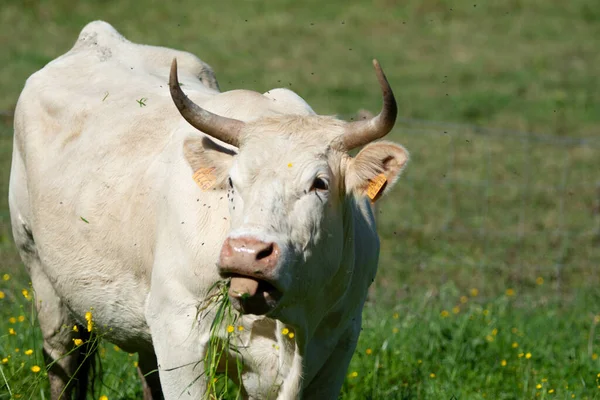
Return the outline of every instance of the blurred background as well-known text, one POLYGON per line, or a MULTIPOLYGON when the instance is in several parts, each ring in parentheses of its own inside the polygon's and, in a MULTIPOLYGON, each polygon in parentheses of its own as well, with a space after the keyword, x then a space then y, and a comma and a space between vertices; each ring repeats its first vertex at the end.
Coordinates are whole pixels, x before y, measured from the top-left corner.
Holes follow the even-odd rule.
MULTIPOLYGON (((44 396, 46 385, 38 374, 35 389, 30 386, 32 358, 14 350, 40 342, 29 301, 21 292, 29 284, 11 239, 7 194, 12 146, 12 112, 27 77, 70 49, 85 24, 98 18, 109 22, 130 41, 191 51, 213 67, 222 91, 243 88, 264 92, 277 86, 295 90, 320 114, 336 114, 345 119, 355 119, 361 109, 378 112, 381 98, 370 60, 377 57, 389 78, 399 105, 399 120, 389 138, 406 146, 412 159, 396 189, 378 205, 377 216, 382 245, 379 272, 365 311, 364 330, 342 394, 343 398, 532 398, 537 397, 598 398, 600 394, 598 348, 600 233, 600 5, 596 0, 501 0, 315 1, 132 1, 3 0, 0 9, 0 271, 0 358, 9 360, 0 364, 9 378, 0 381, 0 399, 15 397, 15 393, 34 398, 44 396), (17 314, 29 314, 17 335, 8 333, 17 314)), ((133 368, 124 368, 118 351, 107 345, 105 377, 92 399, 105 392, 112 398, 135 398, 140 394, 133 368)))

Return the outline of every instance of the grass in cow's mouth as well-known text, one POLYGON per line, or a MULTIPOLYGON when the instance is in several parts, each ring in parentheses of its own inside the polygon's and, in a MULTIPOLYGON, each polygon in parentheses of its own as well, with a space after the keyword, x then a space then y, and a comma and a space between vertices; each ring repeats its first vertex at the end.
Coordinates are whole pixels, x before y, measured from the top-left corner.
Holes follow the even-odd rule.
MULTIPOLYGON (((208 291, 209 295, 198 308, 198 319, 209 317, 214 311, 214 318, 211 324, 207 350, 203 361, 207 382, 206 399, 241 398, 241 391, 234 381, 241 381, 242 365, 241 355, 235 357, 235 361, 231 361, 231 352, 238 353, 236 342, 235 328, 239 315, 233 308, 228 295, 230 279, 217 281, 208 291)), ((237 327, 238 332, 244 331, 241 325, 237 327)))

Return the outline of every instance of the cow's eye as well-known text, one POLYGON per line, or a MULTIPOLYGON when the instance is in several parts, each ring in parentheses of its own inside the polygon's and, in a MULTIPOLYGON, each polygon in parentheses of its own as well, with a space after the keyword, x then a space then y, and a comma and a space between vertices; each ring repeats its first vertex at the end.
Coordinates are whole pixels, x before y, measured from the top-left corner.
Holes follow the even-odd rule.
POLYGON ((329 189, 329 185, 327 181, 323 178, 317 177, 313 182, 312 186, 311 187, 311 191, 324 191, 329 189))

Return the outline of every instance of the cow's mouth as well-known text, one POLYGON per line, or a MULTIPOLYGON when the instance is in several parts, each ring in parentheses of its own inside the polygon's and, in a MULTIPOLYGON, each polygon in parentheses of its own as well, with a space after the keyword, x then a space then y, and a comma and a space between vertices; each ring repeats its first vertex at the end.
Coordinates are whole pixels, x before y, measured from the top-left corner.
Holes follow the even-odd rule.
POLYGON ((240 313, 245 314, 263 315, 274 309, 277 305, 282 295, 281 291, 277 289, 274 285, 264 280, 238 274, 225 274, 231 279, 228 293, 234 308, 240 313))

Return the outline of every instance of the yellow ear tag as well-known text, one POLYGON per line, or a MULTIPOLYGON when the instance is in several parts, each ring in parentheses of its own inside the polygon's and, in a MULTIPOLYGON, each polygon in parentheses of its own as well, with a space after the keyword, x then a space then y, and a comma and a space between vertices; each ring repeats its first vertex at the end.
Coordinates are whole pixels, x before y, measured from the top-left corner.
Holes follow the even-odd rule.
POLYGON ((215 170, 214 166, 209 168, 201 168, 196 171, 193 175, 193 179, 202 191, 206 191, 210 189, 214 186, 216 181, 216 177, 213 172, 215 170))
POLYGON ((383 172, 370 180, 366 191, 369 198, 373 201, 375 200, 386 183, 387 180, 383 172))

